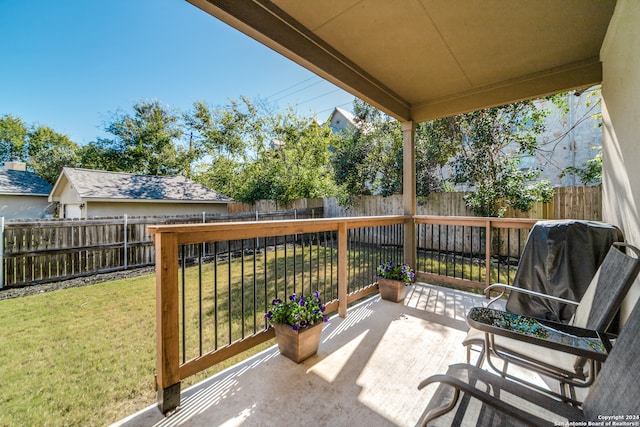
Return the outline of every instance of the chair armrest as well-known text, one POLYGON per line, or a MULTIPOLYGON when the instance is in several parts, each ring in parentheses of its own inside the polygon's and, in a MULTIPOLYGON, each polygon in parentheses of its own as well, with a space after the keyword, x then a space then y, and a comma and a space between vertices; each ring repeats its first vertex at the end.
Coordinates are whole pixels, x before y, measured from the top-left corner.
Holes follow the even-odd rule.
MULTIPOLYGON (((434 375, 422 381, 417 388, 422 389, 428 384, 437 383, 445 384, 436 390, 428 407, 430 409, 422 420, 424 426, 428 421, 446 413, 455 408, 460 391, 511 417, 519 420, 519 424, 536 426, 543 425, 550 425, 552 419, 576 420, 584 420, 584 414, 580 408, 534 390, 523 385, 468 364, 452 364, 444 375, 434 375), (452 402, 438 407, 434 405, 445 403, 448 389, 447 385, 454 390, 452 402), (537 411, 544 408, 545 415, 537 411)), ((462 404, 459 409, 464 410, 462 404)))
POLYGON ((433 409, 426 414, 423 419, 421 425, 426 426, 428 422, 448 412, 454 408, 461 392, 473 397, 490 406, 518 420, 525 425, 547 425, 548 421, 537 417, 511 405, 490 394, 478 389, 474 386, 453 376, 444 374, 434 375, 422 381, 417 388, 420 390, 431 383, 439 383, 446 384, 454 388, 454 395, 452 401, 447 405, 443 407, 433 409))
POLYGON ((511 292, 518 292, 530 295, 547 299, 566 304, 571 305, 578 306, 579 302, 574 301, 530 290, 500 283, 496 283, 491 285, 484 289, 484 292, 489 298, 491 290, 501 288, 502 292, 496 297, 491 300, 487 305, 487 307, 491 306, 494 302, 500 299, 504 294, 507 289, 511 292))

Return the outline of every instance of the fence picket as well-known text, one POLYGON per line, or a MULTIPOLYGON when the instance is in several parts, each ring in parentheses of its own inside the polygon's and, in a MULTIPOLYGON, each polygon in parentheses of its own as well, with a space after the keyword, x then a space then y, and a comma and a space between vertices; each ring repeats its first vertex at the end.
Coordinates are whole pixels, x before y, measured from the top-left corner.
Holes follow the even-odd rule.
MULTIPOLYGON (((84 220, 49 219, 45 220, 10 220, 5 222, 4 239, 4 286, 21 286, 67 279, 95 273, 121 270, 125 268, 124 241, 127 232, 127 267, 134 268, 153 265, 155 261, 155 253, 151 236, 146 233, 146 226, 152 224, 203 223, 203 216, 198 214, 193 216, 171 217, 127 217, 127 230, 124 230, 124 217, 99 218, 84 220)), ((305 199, 284 205, 271 201, 263 201, 253 204, 231 203, 228 215, 204 214, 204 222, 241 221, 253 221, 258 210, 260 220, 308 218, 401 215, 403 211, 401 194, 387 197, 377 196, 364 196, 356 198, 354 205, 347 208, 339 206, 336 199, 305 199), (263 212, 281 208, 289 210, 263 212)), ((568 218, 601 221, 601 187, 562 188, 556 188, 556 194, 550 204, 536 204, 530 212, 524 213, 508 210, 507 217, 547 219, 561 219, 568 218)), ((418 206, 418 215, 473 216, 472 212, 464 205, 464 193, 433 193, 418 206)), ((474 251, 481 239, 476 230, 457 230, 445 236, 445 227, 441 230, 444 236, 429 227, 418 233, 417 242, 424 242, 425 247, 441 244, 457 251, 462 250, 462 245, 474 251)))

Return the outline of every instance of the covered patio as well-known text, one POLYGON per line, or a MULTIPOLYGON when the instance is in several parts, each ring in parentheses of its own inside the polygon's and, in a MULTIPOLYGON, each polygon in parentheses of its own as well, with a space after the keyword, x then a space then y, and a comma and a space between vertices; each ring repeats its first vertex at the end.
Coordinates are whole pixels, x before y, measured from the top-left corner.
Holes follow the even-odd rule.
MULTIPOLYGON (((638 94, 640 90, 640 4, 631 0, 506 2, 501 0, 460 2, 421 0, 398 2, 371 0, 299 2, 286 0, 189 0, 194 5, 364 100, 403 123, 403 217, 302 221, 286 225, 236 224, 226 227, 158 227, 153 231, 157 252, 158 326, 158 388, 161 411, 169 412, 179 403, 181 410, 164 420, 156 408, 135 416, 123 425, 211 425, 281 425, 283 416, 339 425, 361 424, 382 425, 413 425, 420 417, 433 391, 416 391, 419 380, 466 359, 460 342, 465 332, 464 313, 482 300, 468 294, 417 284, 403 305, 391 306, 374 298, 347 310, 348 304, 377 292, 371 282, 354 286, 353 279, 364 261, 351 251, 351 241, 360 242, 360 229, 395 225, 391 244, 401 251, 403 261, 416 266, 421 248, 419 225, 433 220, 416 214, 415 123, 602 83, 603 108, 603 220, 623 229, 627 242, 640 245, 640 222, 637 215, 640 196, 640 147, 637 142, 638 94), (236 239, 273 241, 276 265, 280 246, 286 252, 290 236, 329 232, 337 245, 322 249, 336 259, 336 275, 327 280, 326 272, 335 266, 325 267, 324 281, 332 287, 330 304, 339 314, 326 329, 319 355, 295 367, 271 350, 182 394, 179 380, 272 337, 270 330, 242 329, 242 338, 234 341, 229 325, 229 347, 218 348, 202 351, 189 359, 178 325, 185 290, 179 291, 178 266, 189 250, 202 260, 206 245, 236 239), (287 374, 296 370, 296 383, 287 374), (300 395, 311 400, 301 404, 300 395)), ((640 285, 636 282, 624 303, 621 318, 623 322, 640 295, 640 285)), ((302 242, 302 253, 316 251, 320 243, 335 242, 332 237, 302 242)), ((491 221, 486 219, 486 283, 489 279, 491 221)), ((267 282, 267 250, 263 251, 265 284, 267 282)), ((258 247, 252 247, 254 269, 258 247)), ((272 286, 278 294, 278 272, 272 286)), ((377 237, 370 238, 369 247, 376 246, 377 237)), ((369 248, 357 253, 369 257, 369 248)), ((244 242, 240 242, 241 253, 246 253, 244 242)), ((231 272, 231 248, 227 258, 231 272)), ((232 292, 230 273, 228 293, 232 292)))
MULTIPOLYGON (((467 329, 465 314, 471 308, 487 301, 476 294, 417 283, 408 292, 404 304, 380 300, 379 295, 369 298, 349 309, 347 318, 334 317, 325 325, 318 354, 298 365, 278 353, 277 347, 273 347, 184 391, 180 409, 166 419, 154 405, 114 425, 119 427, 176 426, 280 426, 284 425, 381 426, 416 426, 437 386, 430 386, 420 391, 416 387, 422 379, 434 374, 445 372, 449 364, 466 361, 466 352, 461 343, 467 329)), ((523 373, 527 379, 545 385, 537 375, 523 373)))

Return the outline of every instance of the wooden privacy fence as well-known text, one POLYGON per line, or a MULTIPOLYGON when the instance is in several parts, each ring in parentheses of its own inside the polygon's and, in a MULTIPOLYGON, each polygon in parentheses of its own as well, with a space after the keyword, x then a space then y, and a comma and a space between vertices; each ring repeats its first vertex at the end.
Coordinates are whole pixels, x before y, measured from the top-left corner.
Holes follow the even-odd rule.
MULTIPOLYGON (((7 221, 0 229, 0 241, 5 242, 0 247, 0 286, 23 286, 152 265, 155 261, 151 236, 146 234, 146 226, 152 224, 183 224, 209 222, 318 218, 397 215, 403 214, 402 195, 388 197, 376 196, 358 196, 354 205, 346 208, 339 206, 336 199, 303 199, 284 205, 271 201, 260 201, 253 204, 238 203, 229 205, 236 213, 225 215, 197 215, 186 217, 123 217, 82 220, 51 220, 7 221), (272 211, 284 208, 288 210, 272 211)), ((556 187, 554 199, 548 204, 538 203, 528 214, 510 210, 505 215, 510 218, 601 220, 601 187, 556 187)), ((446 226, 437 225, 419 228, 417 235, 422 250, 434 250, 442 247, 455 248, 452 242, 470 249, 483 240, 482 229, 453 230, 446 226)), ((418 206, 418 215, 447 216, 471 216, 472 212, 464 204, 464 193, 435 193, 418 206)), ((493 236, 492 242, 500 256, 517 257, 517 250, 525 236, 493 236)), ((387 235, 384 239, 386 245, 400 245, 402 242, 390 241, 387 235)), ((479 245, 477 252, 482 254, 485 246, 479 245)))
POLYGON ((0 287, 16 287, 70 279, 94 274, 111 272, 154 265, 155 255, 152 238, 146 231, 147 225, 209 223, 218 222, 298 219, 322 217, 322 207, 265 213, 251 212, 221 215, 207 214, 188 216, 162 217, 120 217, 79 220, 51 219, 1 222, 2 241, 4 245, 0 249, 3 261, 0 276, 0 287))
MULTIPOLYGON (((601 186, 583 186, 579 187, 554 187, 555 195, 549 203, 535 203, 530 211, 524 212, 513 209, 508 209, 505 214, 505 218, 554 219, 572 219, 602 221, 602 191, 601 186)), ((385 197, 378 195, 356 197, 352 206, 344 207, 339 205, 338 200, 334 198, 325 199, 324 208, 324 217, 372 216, 391 215, 400 215, 404 213, 401 194, 385 197)), ((417 215, 452 216, 474 216, 473 212, 465 205, 464 198, 465 192, 444 192, 431 194, 417 206, 417 215)))

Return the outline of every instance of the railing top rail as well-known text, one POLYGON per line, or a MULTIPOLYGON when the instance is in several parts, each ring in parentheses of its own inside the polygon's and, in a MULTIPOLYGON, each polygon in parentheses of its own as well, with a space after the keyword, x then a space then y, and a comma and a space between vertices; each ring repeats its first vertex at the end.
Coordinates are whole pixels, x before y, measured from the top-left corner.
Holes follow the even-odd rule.
POLYGON ((406 223, 412 221, 412 216, 396 216, 352 217, 317 219, 259 221, 193 224, 187 225, 183 224, 175 225, 148 225, 147 230, 150 234, 159 235, 166 233, 173 233, 178 235, 178 243, 183 244, 213 241, 244 239, 290 234, 297 234, 330 231, 337 231, 340 225, 344 224, 348 228, 371 227, 406 223))
POLYGON ((420 224, 432 224, 453 225, 476 226, 481 227, 486 226, 488 222, 492 228, 530 228, 538 222, 538 219, 518 218, 475 217, 467 216, 441 216, 419 215, 414 217, 415 223, 420 224))

